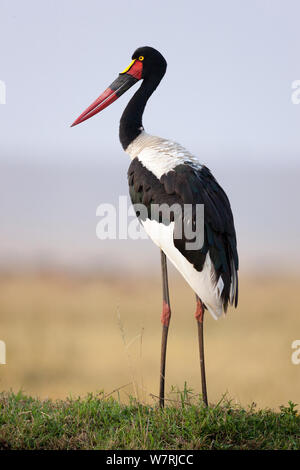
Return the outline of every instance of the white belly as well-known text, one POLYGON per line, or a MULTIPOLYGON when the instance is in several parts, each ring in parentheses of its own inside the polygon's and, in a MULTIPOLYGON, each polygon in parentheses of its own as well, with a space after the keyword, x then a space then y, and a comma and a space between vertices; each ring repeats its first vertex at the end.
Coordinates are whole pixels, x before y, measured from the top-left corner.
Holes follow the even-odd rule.
POLYGON ((193 266, 181 253, 175 246, 173 241, 174 221, 168 226, 146 218, 142 223, 146 232, 155 244, 162 249, 168 258, 182 275, 191 287, 203 302, 215 320, 222 315, 223 310, 220 295, 223 287, 223 283, 221 277, 216 286, 215 276, 215 272, 209 254, 207 254, 203 269, 200 273, 193 266))

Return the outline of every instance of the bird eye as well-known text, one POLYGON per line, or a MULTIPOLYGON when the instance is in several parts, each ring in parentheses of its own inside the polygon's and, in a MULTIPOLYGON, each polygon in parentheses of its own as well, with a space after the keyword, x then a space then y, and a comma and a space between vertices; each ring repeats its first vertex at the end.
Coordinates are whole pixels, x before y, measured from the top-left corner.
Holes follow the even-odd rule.
POLYGON ((145 60, 144 59, 144 56, 140 56, 139 59, 141 61, 145 60))

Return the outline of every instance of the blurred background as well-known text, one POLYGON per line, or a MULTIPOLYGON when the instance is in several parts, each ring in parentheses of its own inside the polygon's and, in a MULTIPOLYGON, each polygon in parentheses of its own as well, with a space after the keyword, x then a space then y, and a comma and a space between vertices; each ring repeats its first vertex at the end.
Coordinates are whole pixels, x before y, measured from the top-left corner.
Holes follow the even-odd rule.
MULTIPOLYGON (((0 339, 7 343, 7 365, 0 365, 0 390, 17 389, 42 397, 62 397, 104 390, 108 393, 129 383, 121 392, 124 401, 130 392, 147 402, 158 392, 161 296, 159 251, 150 240, 98 240, 96 208, 102 203, 118 204, 119 195, 128 195, 126 172, 130 161, 118 141, 118 126, 122 111, 134 90, 128 92, 100 115, 71 130, 69 125, 117 76, 130 62, 133 51, 139 46, 150 45, 160 50, 168 61, 167 74, 149 103, 144 116, 145 131, 180 142, 210 168, 230 198, 238 237, 241 294, 239 307, 217 322, 208 317, 206 324, 206 352, 209 400, 216 401, 225 393, 240 402, 276 407, 290 400, 300 401, 300 367, 291 363, 291 343, 300 337, 299 293, 300 289, 299 219, 300 143, 300 106, 292 103, 292 82, 300 79, 299 54, 299 4, 296 0, 208 1, 118 1, 113 2, 65 0, 49 2, 0 0, 0 39, 2 47, 0 77, 6 86, 6 104, 0 104, 0 339)), ((167 357, 167 390, 174 386, 183 388, 185 381, 196 392, 201 391, 193 293, 170 265, 170 285, 173 310, 167 357)))

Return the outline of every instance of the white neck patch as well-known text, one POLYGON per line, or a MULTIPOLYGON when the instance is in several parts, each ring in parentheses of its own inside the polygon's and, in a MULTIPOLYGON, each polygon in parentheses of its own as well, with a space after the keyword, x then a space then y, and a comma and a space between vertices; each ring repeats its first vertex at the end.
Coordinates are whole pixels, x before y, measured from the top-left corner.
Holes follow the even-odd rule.
POLYGON ((184 163, 190 164, 200 169, 202 166, 199 160, 179 144, 162 138, 150 135, 143 131, 142 131, 140 135, 124 150, 130 155, 131 159, 138 158, 145 167, 150 171, 159 179, 160 179, 162 175, 172 170, 177 166, 184 163))

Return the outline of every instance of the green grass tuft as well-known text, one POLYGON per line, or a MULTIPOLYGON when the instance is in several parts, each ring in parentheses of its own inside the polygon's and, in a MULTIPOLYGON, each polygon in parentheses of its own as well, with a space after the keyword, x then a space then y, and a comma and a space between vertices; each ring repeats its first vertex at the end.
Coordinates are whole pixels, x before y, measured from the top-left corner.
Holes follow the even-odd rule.
POLYGON ((0 449, 148 449, 152 450, 197 449, 300 449, 300 419, 294 403, 290 402, 278 412, 267 409, 259 410, 253 405, 245 409, 224 398, 217 404, 204 407, 199 399, 192 398, 190 391, 185 387, 184 391, 177 394, 177 399, 169 401, 165 409, 161 410, 156 406, 142 405, 131 399, 129 405, 125 405, 111 397, 105 398, 104 394, 94 395, 76 399, 69 398, 63 401, 41 400, 29 397, 20 392, 16 394, 11 392, 0 394, 0 449))

